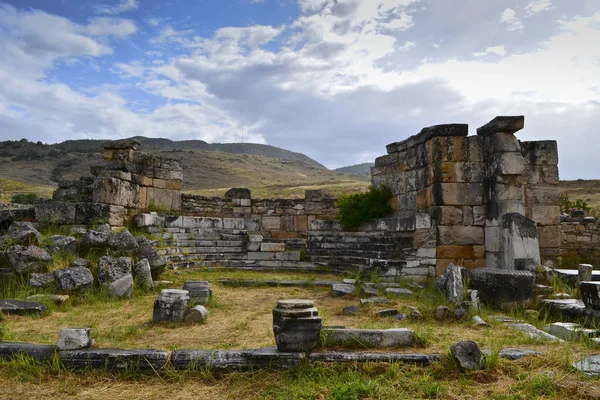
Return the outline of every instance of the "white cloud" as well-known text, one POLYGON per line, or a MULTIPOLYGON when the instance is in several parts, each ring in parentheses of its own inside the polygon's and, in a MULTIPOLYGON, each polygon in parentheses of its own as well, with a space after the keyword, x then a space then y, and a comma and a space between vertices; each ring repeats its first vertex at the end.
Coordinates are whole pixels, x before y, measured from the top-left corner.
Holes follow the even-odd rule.
POLYGON ((249 27, 231 27, 221 28, 217 30, 214 37, 217 41, 224 40, 230 40, 239 44, 253 47, 263 45, 271 41, 279 35, 285 27, 275 28, 271 26, 253 26, 249 27))
POLYGON ((533 0, 524 8, 527 12, 526 16, 530 16, 540 12, 549 10, 553 8, 550 0, 533 0))
POLYGON ((503 12, 500 19, 502 23, 507 25, 509 31, 519 31, 523 30, 524 26, 522 22, 516 17, 516 11, 510 8, 506 8, 503 12))
POLYGON ((134 22, 130 20, 118 18, 99 17, 91 19, 90 23, 87 27, 87 32, 93 36, 112 36, 122 38, 136 33, 137 28, 134 22))
POLYGON ((488 55, 493 54, 501 56, 505 56, 507 53, 504 46, 502 45, 500 46, 495 46, 486 48, 483 52, 476 52, 475 51, 474 56, 478 57, 482 57, 488 55))
POLYGON ((137 0, 121 0, 118 4, 113 6, 105 5, 98 5, 95 7, 97 12, 102 14, 111 15, 115 15, 123 13, 129 11, 137 9, 139 5, 137 0))

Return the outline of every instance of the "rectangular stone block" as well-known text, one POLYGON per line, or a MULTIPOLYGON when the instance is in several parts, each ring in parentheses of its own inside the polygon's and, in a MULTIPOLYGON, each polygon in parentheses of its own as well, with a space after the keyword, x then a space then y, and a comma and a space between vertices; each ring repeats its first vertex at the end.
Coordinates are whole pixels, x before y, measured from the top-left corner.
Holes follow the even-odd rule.
POLYGON ((507 152, 507 153, 496 154, 495 169, 497 174, 504 175, 520 175, 524 173, 525 167, 525 161, 522 156, 520 152, 507 152))
POLYGON ((286 251, 282 252, 277 252, 275 255, 275 259, 281 261, 300 261, 300 252, 298 251, 286 251))
POLYGON ((222 219, 223 223, 223 228, 225 229, 240 230, 244 230, 245 228, 245 219, 243 218, 224 218, 222 219))
POLYGON ((286 215, 281 217, 281 230, 284 231, 293 231, 294 229, 294 216, 286 215))
POLYGON ((275 257, 276 253, 272 252, 250 252, 250 250, 247 254, 248 260, 275 260, 275 257))
MULTIPOLYGON (((92 201, 95 203, 101 203, 117 205, 132 208, 137 208, 139 200, 138 198, 139 186, 133 183, 114 178, 98 178, 95 182, 92 197, 92 201)), ((171 203, 169 200, 169 208, 171 203)))
POLYGON ((454 166, 454 171, 455 181, 459 183, 480 183, 484 181, 485 175, 485 164, 481 162, 455 162, 453 166, 454 166))
POLYGON ((508 185, 500 183, 496 183, 494 187, 495 187, 495 200, 500 201, 508 200, 512 200, 523 201, 523 187, 521 186, 508 185))
POLYGON ((555 141, 534 141, 530 142, 521 142, 521 151, 527 163, 534 165, 557 165, 559 161, 558 155, 557 142, 555 141))
POLYGON ((560 190, 555 186, 546 186, 534 185, 528 187, 526 192, 528 204, 533 204, 550 205, 559 206, 560 202, 560 190))
POLYGON ((560 226, 556 225, 557 226, 542 226, 538 227, 538 238, 540 247, 553 247, 558 248, 561 244, 561 231, 560 226))
POLYGON ((560 206, 551 206, 535 205, 531 207, 531 219, 535 221, 539 225, 560 225, 560 206))
POLYGON ((474 253, 472 245, 441 245, 437 247, 437 257, 443 259, 470 259, 474 258, 474 253))
POLYGON ((298 232, 289 232, 279 231, 275 231, 271 233, 271 238, 274 239, 298 239, 302 238, 302 235, 298 232))
POLYGON ((308 217, 305 215, 302 215, 298 216, 294 216, 294 230, 300 232, 304 232, 308 231, 308 217))
POLYGON ((279 216, 263 216, 261 225, 263 230, 272 231, 272 230, 277 231, 281 230, 281 217, 279 216))
POLYGON ((483 204, 483 185, 478 183, 437 183, 432 186, 432 191, 433 203, 438 206, 447 205, 459 206, 468 205, 474 206, 483 204))
POLYGON ((153 187, 158 188, 166 189, 167 187, 167 181, 163 179, 154 178, 153 181, 153 187))
POLYGON ((430 210, 432 217, 438 225, 463 225, 463 208, 458 206, 438 206, 436 207, 432 207, 430 210))
POLYGON ((482 227, 470 226, 437 226, 437 236, 439 245, 481 245, 485 244, 484 237, 484 230, 482 227))
POLYGON ((430 186, 418 191, 417 194, 411 193, 411 197, 409 197, 408 201, 402 202, 402 207, 400 203, 401 199, 406 200, 402 196, 398 196, 399 200, 399 205, 398 209, 401 211, 415 210, 422 210, 427 209, 433 205, 432 187, 430 186), (414 204, 412 201, 414 198, 414 204))
POLYGON ((182 181, 180 180, 167 180, 166 183, 168 189, 177 190, 182 190, 182 181))
POLYGON ((180 198, 180 193, 169 189, 163 189, 148 187, 147 190, 147 207, 150 209, 155 209, 168 211, 172 210, 174 202, 174 195, 180 198))
POLYGON ((285 251, 285 244, 283 243, 268 243, 262 242, 260 248, 262 252, 281 252, 285 251))
POLYGON ((478 226, 484 226, 485 224, 486 219, 485 210, 485 206, 474 206, 473 209, 473 225, 478 226))

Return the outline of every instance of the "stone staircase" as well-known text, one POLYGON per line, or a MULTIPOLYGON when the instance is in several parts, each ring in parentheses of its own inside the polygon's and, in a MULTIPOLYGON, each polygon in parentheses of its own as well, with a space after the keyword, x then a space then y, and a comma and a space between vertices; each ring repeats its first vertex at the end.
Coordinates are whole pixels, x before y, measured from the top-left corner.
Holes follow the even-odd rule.
POLYGON ((322 231, 313 231, 308 234, 306 257, 306 261, 341 272, 356 273, 367 269, 376 271, 385 276, 398 276, 407 263, 405 251, 413 247, 413 234, 398 232, 372 231, 364 232, 322 231))

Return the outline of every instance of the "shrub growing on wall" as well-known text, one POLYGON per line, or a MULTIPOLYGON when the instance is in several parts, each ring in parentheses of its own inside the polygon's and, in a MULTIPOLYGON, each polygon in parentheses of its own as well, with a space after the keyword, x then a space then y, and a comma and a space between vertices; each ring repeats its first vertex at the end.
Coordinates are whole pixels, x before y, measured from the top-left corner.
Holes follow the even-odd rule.
POLYGON ((345 230, 350 230, 359 228, 364 223, 375 218, 382 218, 388 216, 394 212, 391 202, 393 195, 388 187, 376 188, 370 186, 367 192, 349 195, 342 195, 338 200, 337 204, 339 208, 338 220, 345 230))

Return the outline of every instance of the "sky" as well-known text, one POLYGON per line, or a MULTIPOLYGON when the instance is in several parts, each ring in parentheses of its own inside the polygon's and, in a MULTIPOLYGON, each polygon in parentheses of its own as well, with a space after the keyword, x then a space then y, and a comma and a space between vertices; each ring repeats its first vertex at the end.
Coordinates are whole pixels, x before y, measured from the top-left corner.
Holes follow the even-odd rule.
POLYGON ((51 143, 77 138, 114 139, 139 135, 177 140, 198 139, 213 142, 249 142, 268 144, 304 153, 331 168, 366 162, 384 154, 386 144, 407 138, 427 126, 446 123, 469 123, 470 134, 497 115, 525 115, 525 129, 516 134, 520 140, 558 140, 561 179, 600 179, 596 158, 600 151, 600 0, 42 0, 0 1, 0 140, 26 139, 51 143))

